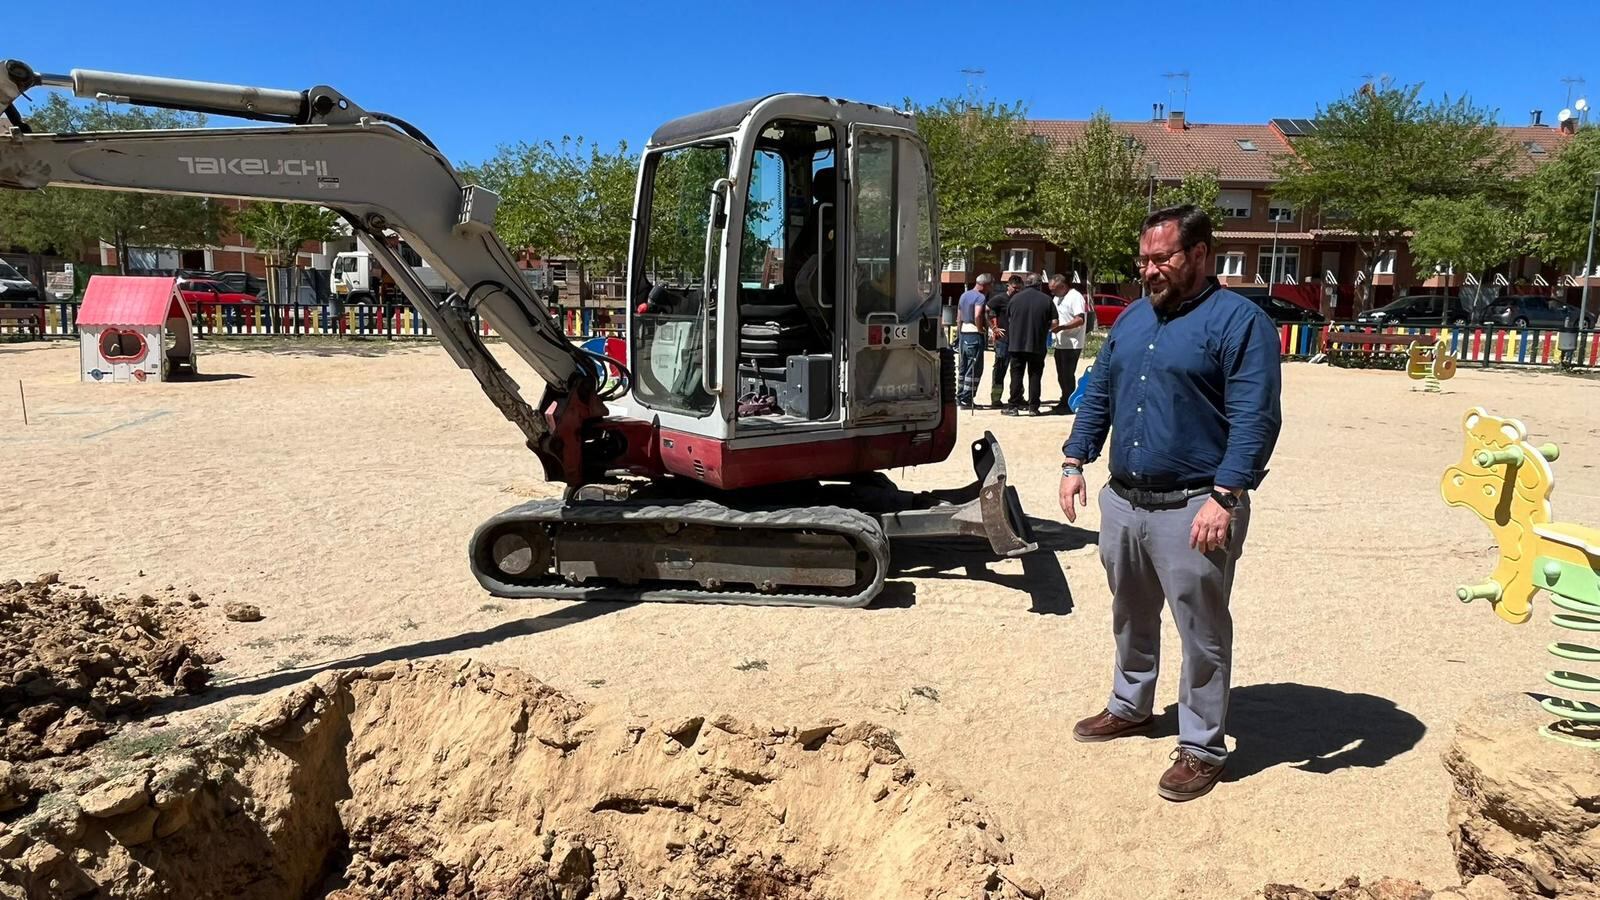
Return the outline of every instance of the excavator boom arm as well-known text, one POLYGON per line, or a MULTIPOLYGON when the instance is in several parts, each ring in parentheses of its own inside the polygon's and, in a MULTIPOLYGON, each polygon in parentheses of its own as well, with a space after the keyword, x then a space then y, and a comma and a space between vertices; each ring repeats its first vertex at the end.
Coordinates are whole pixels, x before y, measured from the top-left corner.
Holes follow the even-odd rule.
POLYGON ((0 78, 0 106, 11 126, 0 125, 0 187, 22 189, 62 186, 315 204, 337 212, 388 271, 458 365, 471 371, 497 408, 520 429, 552 479, 575 485, 585 482, 580 435, 584 424, 606 413, 595 391, 595 370, 528 285, 492 228, 497 197, 487 189, 463 184, 447 160, 408 124, 363 110, 330 88, 318 87, 301 93, 76 70, 69 76, 36 75, 26 64, 5 60, 0 78), (11 104, 21 92, 39 85, 69 88, 79 95, 279 122, 268 127, 183 129, 46 135, 29 131, 11 104), (530 406, 469 323, 475 310, 548 385, 538 409, 530 406), (443 276, 455 294, 451 302, 439 302, 384 242, 385 230, 397 232, 443 276))

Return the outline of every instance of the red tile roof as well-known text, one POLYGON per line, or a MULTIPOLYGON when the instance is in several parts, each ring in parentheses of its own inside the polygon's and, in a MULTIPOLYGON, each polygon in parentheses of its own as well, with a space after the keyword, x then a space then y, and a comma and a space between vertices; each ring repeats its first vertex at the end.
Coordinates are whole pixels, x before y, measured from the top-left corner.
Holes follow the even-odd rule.
MULTIPOLYGON (((1113 127, 1141 143, 1157 164, 1157 178, 1175 181, 1187 174, 1214 171, 1223 182, 1271 183, 1277 180, 1274 171, 1275 161, 1291 152, 1284 138, 1268 125, 1220 125, 1191 123, 1181 130, 1169 129, 1165 121, 1113 122, 1113 127), (1240 141, 1250 142, 1256 149, 1246 150, 1240 141)), ((1089 122, 1080 120, 1033 120, 1028 123, 1032 133, 1043 136, 1059 149, 1075 141, 1083 134, 1089 122)))
MULTIPOLYGON (((1226 125, 1191 123, 1181 130, 1170 129, 1165 121, 1112 122, 1114 129, 1139 141, 1157 164, 1157 177, 1164 181, 1176 181, 1189 174, 1214 171, 1222 182, 1268 184, 1276 182, 1275 165, 1279 159, 1293 152, 1291 141, 1271 125, 1226 125), (1256 150, 1246 150, 1240 141, 1248 141, 1256 150)), ((1501 126, 1498 131, 1517 150, 1513 158, 1513 173, 1525 175, 1558 154, 1572 137, 1557 128, 1533 126, 1501 126), (1534 152, 1533 145, 1545 152, 1534 152)), ((1029 120, 1029 131, 1045 138, 1058 150, 1080 138, 1089 122, 1083 120, 1029 120)))
POLYGON ((161 326, 171 315, 183 316, 183 308, 175 290, 176 279, 169 277, 148 277, 93 275, 90 280, 76 319, 78 326, 109 326, 148 327, 161 326))

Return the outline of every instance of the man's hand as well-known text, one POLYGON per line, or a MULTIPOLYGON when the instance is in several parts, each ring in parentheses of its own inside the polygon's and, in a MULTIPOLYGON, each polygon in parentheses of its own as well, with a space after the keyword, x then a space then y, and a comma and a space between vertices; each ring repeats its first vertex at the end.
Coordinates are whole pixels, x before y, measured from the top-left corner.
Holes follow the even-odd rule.
POLYGON ((1213 498, 1207 500, 1194 518, 1191 529, 1191 547, 1203 553, 1226 548, 1232 512, 1224 508, 1213 498))
POLYGON ((1077 506, 1087 507, 1087 490, 1085 480, 1082 475, 1064 475, 1061 480, 1059 498, 1060 505, 1070 524, 1076 522, 1077 506))

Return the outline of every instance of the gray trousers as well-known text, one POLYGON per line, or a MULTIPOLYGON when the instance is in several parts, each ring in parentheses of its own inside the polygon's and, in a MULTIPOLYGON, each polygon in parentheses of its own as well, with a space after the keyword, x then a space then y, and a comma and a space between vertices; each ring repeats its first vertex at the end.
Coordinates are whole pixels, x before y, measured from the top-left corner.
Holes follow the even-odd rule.
POLYGON ((1227 548, 1203 554, 1190 547, 1190 529, 1195 515, 1210 499, 1206 496, 1191 498, 1183 508, 1152 510, 1134 507, 1107 486, 1100 491, 1100 553, 1112 592, 1116 663, 1109 712, 1135 722, 1152 714, 1160 659, 1161 614, 1164 602, 1170 604, 1183 649, 1179 701, 1179 745, 1209 763, 1222 763, 1227 755, 1224 739, 1229 698, 1233 633, 1229 601, 1236 562, 1242 552, 1249 521, 1248 497, 1235 509, 1227 548))

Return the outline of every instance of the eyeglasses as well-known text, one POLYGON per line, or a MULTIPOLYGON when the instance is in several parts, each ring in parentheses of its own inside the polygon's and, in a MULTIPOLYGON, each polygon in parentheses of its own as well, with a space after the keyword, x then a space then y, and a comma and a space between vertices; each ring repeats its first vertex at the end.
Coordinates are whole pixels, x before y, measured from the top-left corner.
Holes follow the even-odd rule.
POLYGON ((1159 268, 1163 268, 1170 264, 1171 260, 1179 254, 1190 248, 1184 247, 1167 253, 1149 256, 1136 256, 1134 261, 1138 269, 1142 270, 1148 266, 1153 265, 1159 268))

